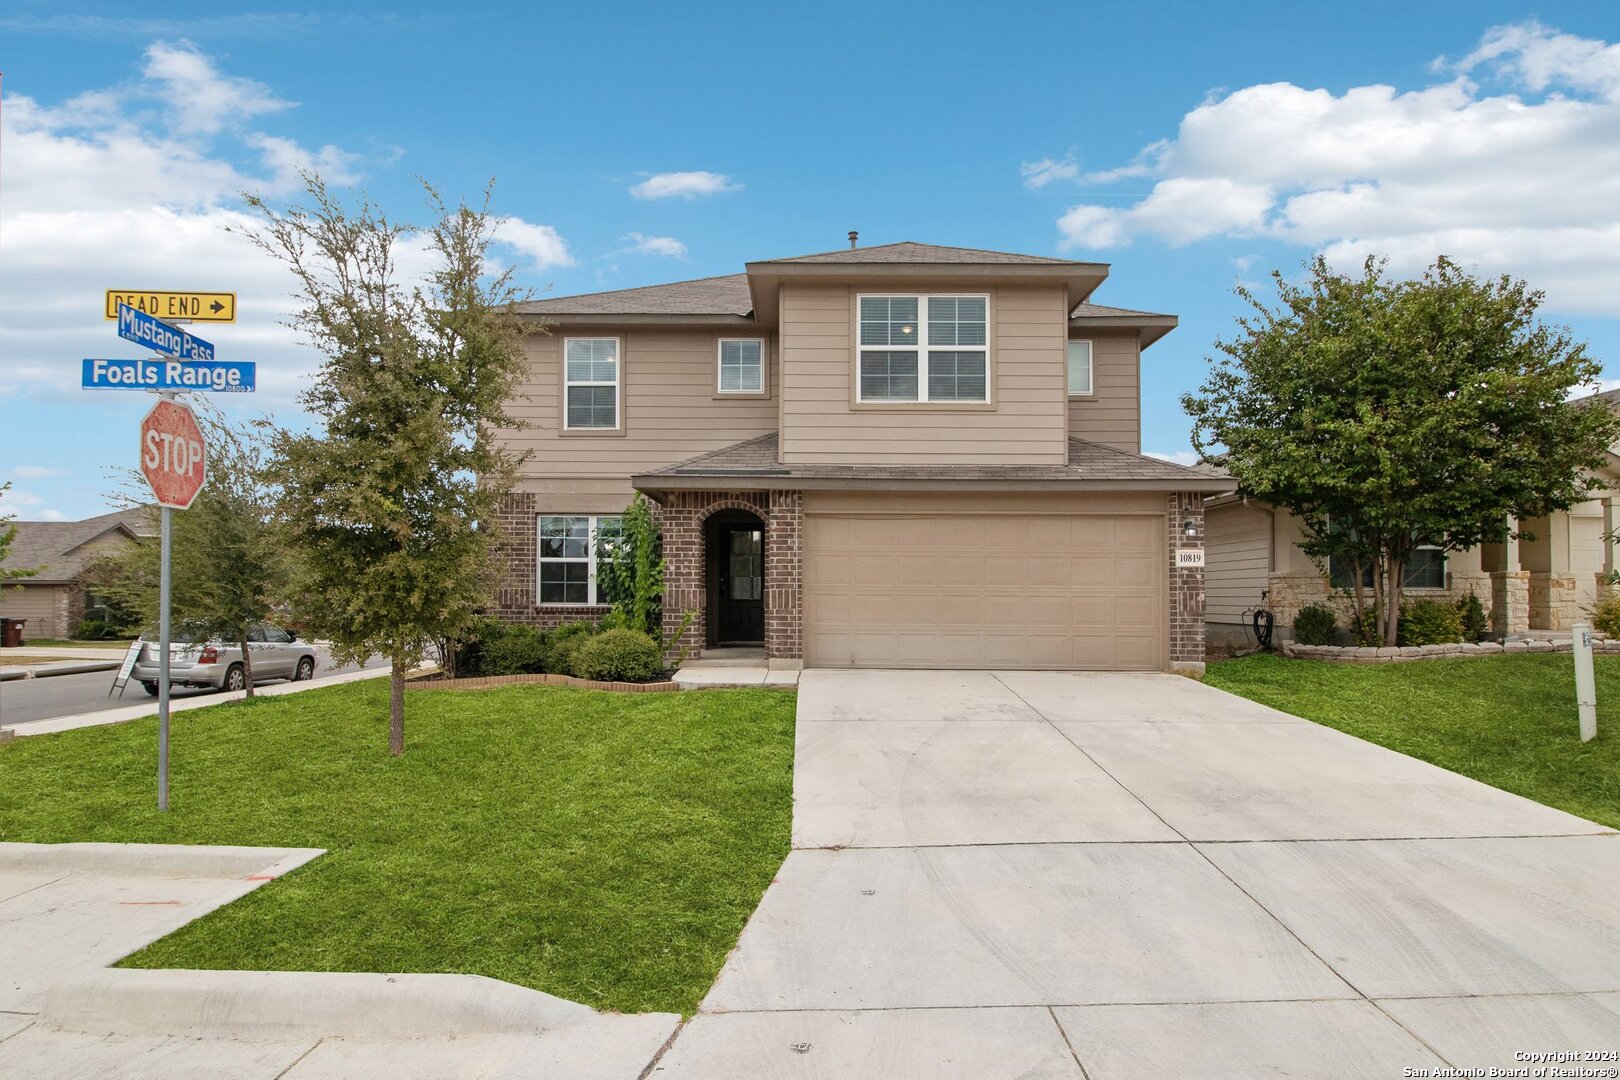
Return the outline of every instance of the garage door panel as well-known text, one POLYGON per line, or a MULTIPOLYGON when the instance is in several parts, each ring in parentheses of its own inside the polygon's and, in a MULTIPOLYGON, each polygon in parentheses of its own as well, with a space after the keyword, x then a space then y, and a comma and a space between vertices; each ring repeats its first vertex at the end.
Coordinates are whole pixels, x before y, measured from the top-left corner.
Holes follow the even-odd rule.
POLYGON ((1165 518, 1151 515, 940 515, 851 516, 808 514, 805 537, 807 661, 823 666, 1029 668, 1162 669, 1167 645, 1165 518))

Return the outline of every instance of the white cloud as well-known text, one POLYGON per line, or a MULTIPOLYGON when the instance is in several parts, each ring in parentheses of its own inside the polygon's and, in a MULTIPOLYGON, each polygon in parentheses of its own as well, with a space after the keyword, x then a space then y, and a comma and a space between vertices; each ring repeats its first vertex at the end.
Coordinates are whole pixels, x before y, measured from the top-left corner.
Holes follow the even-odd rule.
MULTIPOLYGON (((218 347, 221 359, 258 361, 258 392, 223 403, 232 412, 278 412, 285 421, 319 360, 286 323, 296 285, 280 265, 255 249, 239 231, 256 226, 239 199, 244 189, 281 197, 297 192, 299 169, 315 168, 337 186, 359 180, 361 159, 337 146, 312 147, 256 129, 253 119, 291 106, 261 84, 229 76, 191 45, 155 45, 149 52, 140 79, 49 105, 19 94, 8 94, 1 115, 5 196, 0 208, 5 253, 0 262, 0 355, 7 358, 0 396, 80 404, 79 359, 134 355, 101 317, 104 288, 194 288, 236 291, 240 321, 200 332, 218 347), (176 121, 189 78, 198 79, 205 120, 176 121)), ((540 268, 572 264, 567 245, 553 227, 505 217, 496 236, 498 244, 540 268)), ((398 268, 405 279, 419 278, 432 261, 422 237, 402 241, 398 268)))
POLYGON ((31 492, 14 488, 0 490, 0 510, 14 513, 20 508, 40 505, 43 501, 41 497, 31 492))
POLYGON ((11 470, 13 475, 21 479, 33 479, 55 477, 67 475, 68 470, 62 468, 41 466, 17 466, 11 470))
POLYGON ((1367 254, 1387 255, 1396 273, 1413 273, 1443 253, 1482 271, 1513 273, 1548 291, 1550 308, 1568 312, 1620 315, 1620 45, 1576 37, 1528 22, 1492 29, 1464 59, 1438 63, 1447 81, 1408 91, 1380 85, 1354 87, 1340 94, 1283 83, 1250 86, 1203 102, 1182 118, 1176 138, 1151 144, 1123 169, 1085 175, 1081 182, 1096 183, 1138 174, 1154 181, 1149 194, 1127 206, 1075 205, 1057 220, 1064 248, 1116 248, 1147 237, 1178 246, 1218 236, 1278 240, 1324 251, 1338 265, 1356 264, 1367 254), (1488 94, 1481 84, 1503 87, 1488 94))
POLYGON ((631 253, 653 255, 679 259, 684 259, 688 252, 687 246, 678 239, 671 237, 648 235, 637 232, 630 232, 622 238, 630 245, 623 250, 631 253))
POLYGON ((1079 165, 1072 153, 1061 160, 1043 158, 1037 161, 1020 163, 1020 173, 1025 187, 1037 190, 1057 181, 1075 180, 1079 175, 1079 165))
POLYGON ((511 248, 528 258, 534 266, 541 268, 574 266, 574 260, 565 241, 554 227, 548 225, 532 224, 515 217, 504 217, 499 220, 494 236, 496 242, 511 248))
POLYGON ((1195 451, 1189 449, 1170 452, 1147 451, 1145 456, 1184 466, 1193 466, 1199 464, 1201 459, 1195 451))
POLYGON ((187 134, 212 134, 257 116, 293 108, 294 103, 277 98, 266 85, 250 79, 223 75, 212 60, 187 40, 175 42, 156 42, 147 49, 144 73, 148 89, 165 107, 163 111, 166 121, 180 132, 187 134))
POLYGON ((727 175, 706 171, 685 171, 654 174, 629 188, 630 192, 635 198, 650 200, 677 197, 689 200, 698 197, 740 190, 743 185, 734 181, 727 175))
POLYGON ((69 520, 67 515, 63 511, 48 508, 38 512, 38 520, 58 522, 69 520))

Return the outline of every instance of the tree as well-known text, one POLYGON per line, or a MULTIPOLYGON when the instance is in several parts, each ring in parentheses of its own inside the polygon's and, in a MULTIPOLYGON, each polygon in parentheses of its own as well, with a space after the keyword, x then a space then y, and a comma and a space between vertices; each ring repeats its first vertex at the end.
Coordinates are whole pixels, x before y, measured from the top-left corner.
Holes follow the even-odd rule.
POLYGON ((510 271, 492 275, 487 253, 495 227, 488 188, 482 206, 448 209, 433 188, 424 185, 435 222, 424 235, 391 221, 368 199, 351 210, 313 174, 305 176, 308 205, 279 209, 248 195, 263 224, 250 238, 295 274, 300 305, 293 321, 324 357, 301 401, 317 420, 317 431, 276 433, 274 470, 282 489, 280 512, 308 563, 302 604, 312 627, 331 640, 340 659, 386 654, 391 662, 390 752, 404 752, 404 679, 432 640, 459 638, 492 593, 493 512, 511 485, 519 460, 494 444, 493 429, 521 426, 505 410, 526 367, 510 271), (422 285, 403 282, 396 259, 402 242, 423 238, 435 262, 422 285))
MULTIPOLYGON (((262 425, 235 428, 216 410, 206 403, 197 411, 208 445, 208 480, 190 507, 172 512, 171 531, 174 571, 171 577, 171 614, 175 626, 200 639, 217 639, 238 644, 242 652, 244 685, 250 698, 255 693, 249 630, 267 617, 273 604, 285 597, 297 572, 295 554, 284 542, 275 521, 275 492, 270 480, 262 425)), ((86 575, 114 605, 133 609, 148 626, 158 621, 160 556, 160 538, 150 535, 92 562, 86 575)), ((138 471, 130 470, 125 484, 130 503, 136 504, 148 494, 138 471)))
POLYGON ((1544 295, 1507 276, 1479 281, 1442 256, 1417 280, 1389 281, 1383 260, 1367 259, 1359 275, 1340 275, 1319 256, 1308 263, 1308 281, 1298 286, 1273 273, 1280 303, 1271 308, 1244 287, 1237 293, 1252 306, 1233 340, 1220 342, 1200 392, 1182 397, 1193 422, 1193 444, 1204 456, 1220 455, 1243 493, 1287 509, 1299 518, 1307 535, 1305 550, 1320 560, 1337 555, 1349 564, 1357 619, 1373 611, 1380 641, 1395 644, 1405 566, 1415 547, 1428 544, 1455 551, 1506 538, 1509 518, 1530 519, 1580 502, 1620 425, 1605 406, 1570 400, 1571 394, 1596 381, 1600 368, 1566 330, 1535 321, 1544 295), (1371 571, 1370 597, 1362 580, 1371 571))
MULTIPOLYGON (((16 535, 16 527, 10 523, 14 515, 7 512, 0 514, 0 589, 8 581, 33 576, 38 572, 37 568, 8 568, 4 564, 16 535)), ((0 485, 0 496, 10 489, 12 484, 8 481, 0 485)))

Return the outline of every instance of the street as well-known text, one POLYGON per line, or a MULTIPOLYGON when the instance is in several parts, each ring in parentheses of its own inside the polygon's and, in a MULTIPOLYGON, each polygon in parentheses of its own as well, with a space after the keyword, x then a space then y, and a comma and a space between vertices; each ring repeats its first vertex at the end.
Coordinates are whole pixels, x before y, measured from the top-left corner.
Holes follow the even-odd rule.
MULTIPOLYGON (((131 681, 121 693, 108 696, 116 671, 11 681, 0 683, 0 725, 16 725, 63 716, 80 715, 153 701, 138 683, 131 681)), ((361 669, 357 664, 334 666, 329 650, 317 645, 317 677, 361 669)), ((219 693, 213 690, 176 687, 173 691, 174 700, 219 693)), ((378 662, 375 657, 367 666, 378 662)))

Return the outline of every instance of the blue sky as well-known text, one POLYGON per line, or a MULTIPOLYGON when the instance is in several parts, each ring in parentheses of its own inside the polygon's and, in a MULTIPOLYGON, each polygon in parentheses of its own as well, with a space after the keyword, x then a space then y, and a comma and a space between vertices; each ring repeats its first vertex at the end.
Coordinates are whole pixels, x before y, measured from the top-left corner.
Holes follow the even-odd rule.
POLYGON ((1182 327, 1144 355, 1144 450, 1173 456, 1188 450, 1187 424, 1176 403, 1240 308, 1232 287, 1325 250, 1341 264, 1378 251, 1408 273, 1443 251, 1489 272, 1511 272, 1548 291, 1547 317, 1570 324, 1620 379, 1620 25, 1613 3, 1235 4, 935 4, 462 6, 450 13, 409 6, 241 10, 171 3, 149 19, 112 7, 10 0, 0 10, 0 432, 0 477, 15 484, 3 507, 23 518, 88 516, 106 506, 109 470, 131 462, 144 395, 78 390, 79 359, 135 355, 99 317, 104 287, 207 288, 240 292, 243 321, 208 332, 222 359, 259 361, 262 393, 231 408, 297 420, 292 397, 313 359, 282 326, 286 281, 222 227, 240 222, 239 189, 289 195, 295 168, 309 164, 372 193, 397 218, 419 217, 415 176, 470 197, 493 175, 510 242, 500 251, 536 290, 558 295, 739 271, 744 260, 839 248, 852 227, 870 244, 907 239, 1111 261, 1115 269, 1096 301, 1180 314, 1182 327))

